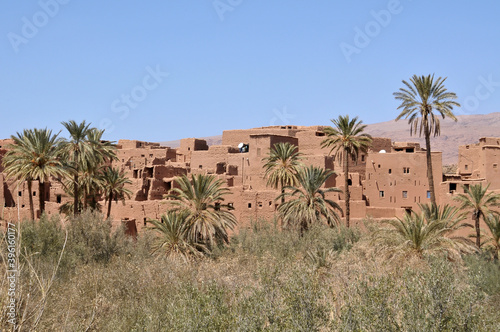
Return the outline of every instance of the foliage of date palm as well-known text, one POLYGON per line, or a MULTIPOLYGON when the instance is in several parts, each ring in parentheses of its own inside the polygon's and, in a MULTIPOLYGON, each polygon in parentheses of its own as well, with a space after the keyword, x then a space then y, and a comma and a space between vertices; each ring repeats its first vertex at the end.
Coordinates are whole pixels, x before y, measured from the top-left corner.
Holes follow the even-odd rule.
POLYGON ((498 206, 500 202, 500 195, 490 191, 488 193, 489 184, 485 187, 480 184, 474 184, 476 185, 462 186, 463 192, 452 198, 460 203, 460 209, 471 212, 474 220, 476 233, 475 235, 477 248, 481 248, 481 241, 480 218, 486 219, 485 218, 490 212, 491 207, 498 206))
POLYGON ((235 216, 229 211, 233 208, 225 204, 222 204, 226 195, 230 194, 229 188, 222 188, 223 180, 217 180, 215 176, 198 174, 190 177, 184 175, 175 179, 180 188, 173 188, 171 194, 165 197, 173 199, 173 204, 178 211, 187 211, 186 223, 188 240, 193 243, 206 245, 209 249, 216 245, 229 242, 228 231, 233 229, 237 223, 235 216))
POLYGON ((485 244, 490 245, 493 252, 494 258, 498 260, 500 252, 500 215, 497 213, 490 213, 485 219, 486 224, 489 232, 490 233, 485 240, 485 244))
POLYGON ((91 144, 88 139, 88 135, 92 132, 91 124, 84 121, 79 124, 72 120, 68 122, 62 122, 63 126, 67 129, 71 139, 63 141, 63 148, 68 168, 73 175, 73 201, 74 215, 78 214, 80 210, 80 204, 79 200, 80 194, 79 179, 80 171, 87 165, 94 162, 95 158, 91 144))
POLYGON ((446 205, 444 207, 436 206, 432 205, 420 205, 421 210, 420 213, 406 213, 403 218, 399 218, 388 220, 384 220, 383 224, 389 226, 375 231, 374 236, 374 241, 388 245, 394 252, 412 253, 422 257, 426 254, 442 252, 446 253, 450 258, 459 258, 461 253, 474 251, 473 243, 465 237, 455 235, 455 232, 470 225, 463 223, 464 215, 459 213, 459 209, 446 205))
POLYGON ((201 244, 194 243, 188 239, 188 234, 187 220, 188 214, 186 210, 182 211, 170 211, 161 216, 161 221, 153 220, 148 220, 148 222, 154 226, 151 229, 155 231, 157 236, 155 239, 152 247, 153 251, 152 253, 174 259, 176 258, 180 258, 185 261, 192 257, 196 258, 203 257, 203 252, 207 249, 201 244))
POLYGON ((5 167, 4 171, 8 177, 16 178, 20 181, 27 180, 29 191, 31 216, 34 220, 34 211, 31 190, 31 182, 35 180, 39 182, 39 204, 40 212, 43 212, 45 208, 45 183, 49 180, 51 176, 61 176, 66 174, 61 161, 61 152, 60 147, 61 139, 57 138, 58 134, 53 135, 50 129, 36 129, 29 130, 24 130, 23 133, 17 133, 17 136, 11 136, 14 143, 3 159, 3 163, 5 167))
MULTIPOLYGON (((265 174, 264 176, 267 181, 267 185, 276 189, 280 188, 283 194, 283 188, 287 186, 293 186, 297 184, 297 171, 303 166, 301 162, 301 155, 298 151, 297 146, 287 142, 285 143, 277 143, 273 145, 267 157, 263 158, 265 174)), ((282 197, 282 204, 284 201, 284 197, 282 197)))
POLYGON ((346 226, 350 227, 350 193, 348 181, 349 181, 349 158, 356 160, 360 152, 366 152, 370 146, 372 142, 371 136, 364 133, 366 127, 358 117, 350 119, 349 115, 341 116, 341 115, 336 119, 332 119, 333 127, 328 127, 324 130, 327 136, 326 140, 322 140, 321 147, 330 149, 330 153, 334 153, 335 157, 343 159, 343 169, 345 181, 344 185, 345 189, 344 189, 346 209, 346 226))
POLYGON ((324 223, 333 226, 339 222, 339 216, 335 210, 341 210, 339 205, 326 197, 326 193, 337 192, 341 191, 337 188, 323 188, 324 185, 328 178, 335 173, 332 171, 327 171, 321 168, 313 166, 309 166, 299 170, 297 178, 298 186, 291 186, 285 187, 285 192, 280 196, 285 197, 289 197, 289 200, 279 206, 278 211, 282 220, 284 228, 299 228, 302 232, 307 230, 312 224, 319 223, 324 223))
POLYGON ((403 80, 404 87, 399 89, 399 91, 394 93, 395 99, 401 102, 397 109, 402 111, 397 117, 396 122, 402 118, 407 119, 410 126, 410 134, 415 134, 418 132, 420 136, 424 135, 426 146, 427 172, 431 197, 431 203, 436 205, 434 182, 432 170, 430 136, 440 136, 440 116, 443 120, 446 116, 454 121, 458 121, 452 111, 454 107, 460 107, 459 103, 454 100, 458 98, 455 93, 448 91, 444 85, 446 78, 438 78, 434 81, 434 75, 420 76, 414 75, 409 82, 403 80))
POLYGON ((129 197, 133 194, 129 189, 125 188, 125 184, 131 184, 132 182, 127 178, 123 172, 116 168, 107 167, 101 172, 100 179, 101 187, 108 203, 108 206, 106 218, 109 218, 111 213, 111 207, 113 199, 116 203, 119 199, 125 202, 125 196, 129 197))

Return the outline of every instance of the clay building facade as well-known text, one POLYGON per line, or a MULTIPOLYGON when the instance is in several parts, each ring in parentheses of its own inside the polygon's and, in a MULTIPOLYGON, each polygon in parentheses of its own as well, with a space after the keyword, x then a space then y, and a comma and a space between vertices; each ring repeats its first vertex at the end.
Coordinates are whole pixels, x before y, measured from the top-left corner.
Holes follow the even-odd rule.
MULTIPOLYGON (((134 195, 124 203, 112 204, 112 218, 116 220, 128 218, 136 221, 139 229, 147 219, 158 219, 170 207, 170 201, 164 198, 176 185, 175 177, 187 174, 212 174, 222 181, 230 192, 224 203, 231 205, 241 227, 247 227, 252 220, 265 219, 270 220, 274 217, 278 204, 277 198, 279 191, 266 186, 263 165, 271 147, 277 142, 287 142, 297 146, 305 164, 319 166, 336 172, 324 186, 344 189, 343 161, 341 156, 330 155, 330 150, 321 147, 321 143, 325 138, 324 127, 274 126, 243 130, 229 130, 222 133, 222 145, 208 146, 205 140, 190 138, 181 140, 180 148, 163 147, 159 144, 132 140, 120 140, 117 145, 117 159, 112 165, 121 169, 132 182, 128 187, 134 195), (243 152, 239 147, 241 142, 249 148, 243 152)), ((377 218, 389 218, 402 215, 405 210, 417 210, 419 203, 429 203, 425 150, 417 143, 393 143, 387 138, 373 138, 373 145, 367 153, 360 153, 356 160, 349 160, 350 169, 351 217, 361 219, 368 215, 377 218)), ((491 183, 491 189, 500 190, 500 178, 497 170, 500 159, 500 138, 481 138, 479 143, 459 147, 458 173, 444 176, 442 170, 441 152, 431 152, 437 198, 439 204, 449 203, 453 195, 460 191, 462 184, 481 183, 491 183)), ((34 208, 38 210, 38 183, 33 181, 32 192, 28 193, 26 183, 19 183, 0 174, 0 201, 3 219, 17 220, 18 206, 21 218, 29 217, 29 195, 33 195, 34 208)), ((47 214, 57 213, 61 204, 70 201, 59 182, 51 180, 46 186, 47 214)), ((344 207, 344 193, 330 193, 328 197, 344 207)), ((0 158, 5 152, 5 146, 13 142, 9 140, 0 140, 0 158)))

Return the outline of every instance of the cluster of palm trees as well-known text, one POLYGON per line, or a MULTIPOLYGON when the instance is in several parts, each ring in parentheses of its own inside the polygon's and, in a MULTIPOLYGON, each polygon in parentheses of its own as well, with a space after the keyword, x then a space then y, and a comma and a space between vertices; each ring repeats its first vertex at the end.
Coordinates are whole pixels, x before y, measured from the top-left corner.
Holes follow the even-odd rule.
MULTIPOLYGON (((455 93, 448 91, 444 85, 446 78, 439 77, 435 80, 434 75, 420 76, 414 75, 408 82, 403 80, 404 87, 394 93, 395 99, 401 102, 398 108, 402 111, 395 120, 407 119, 410 126, 410 135, 418 132, 420 136, 424 135, 426 146, 427 174, 430 194, 431 206, 435 211, 439 210, 436 198, 432 166, 430 136, 440 136, 440 118, 447 118, 458 121, 452 111, 454 107, 460 107, 459 103, 455 101, 457 97, 455 93)), ((488 191, 489 185, 485 187, 480 184, 468 186, 462 186, 464 193, 453 198, 460 203, 460 210, 472 212, 476 234, 474 235, 477 249, 481 248, 481 237, 480 220, 482 216, 492 235, 489 240, 493 245, 495 252, 495 257, 498 257, 500 233, 500 226, 497 212, 491 210, 492 206, 497 206, 500 201, 500 195, 488 191)), ((402 225, 410 226, 421 225, 430 229, 438 214, 426 214, 422 206, 422 215, 407 215, 403 220, 393 221, 402 225), (417 219, 426 221, 426 223, 419 223, 417 219)), ((451 234, 451 231, 442 232, 438 230, 439 234, 451 234)), ((417 240, 413 241, 406 237, 411 242, 417 243, 417 240)), ((430 233, 436 236, 435 232, 430 233)))
POLYGON ((93 127, 84 121, 78 124, 74 121, 62 122, 68 133, 69 139, 59 137, 60 133, 54 134, 48 129, 26 129, 21 133, 10 136, 14 142, 9 148, 3 159, 4 171, 7 177, 21 182, 26 181, 28 186, 30 210, 30 217, 35 220, 34 207, 32 196, 32 181, 39 181, 39 209, 41 215, 45 210, 45 183, 52 181, 59 181, 63 186, 67 195, 73 197, 73 202, 64 204, 60 209, 64 212, 71 212, 76 215, 86 208, 98 209, 98 198, 103 194, 109 203, 107 216, 109 219, 112 201, 132 194, 124 185, 131 182, 117 169, 111 168, 111 162, 116 159, 116 146, 111 142, 102 140, 103 131, 93 127))
POLYGON ((161 221, 153 220, 147 221, 153 225, 152 229, 156 231, 158 235, 155 240, 154 251, 169 258, 181 258, 185 261, 191 257, 200 257, 211 252, 216 247, 229 243, 228 231, 234 229, 237 223, 235 216, 230 211, 233 207, 223 203, 224 197, 230 193, 228 188, 223 188, 223 181, 212 175, 205 175, 200 174, 189 177, 184 175, 176 179, 177 187, 172 189, 171 193, 164 197, 173 201, 170 211, 161 216, 161 221))
MULTIPOLYGON (((338 224, 340 218, 335 210, 343 210, 336 202, 326 198, 325 193, 342 191, 336 187, 325 188, 325 184, 329 177, 336 173, 332 171, 313 166, 306 167, 301 163, 302 157, 295 146, 289 143, 276 143, 271 149, 268 156, 263 159, 267 185, 276 189, 281 189, 281 202, 278 211, 284 227, 298 227, 302 232, 308 229, 312 223, 325 223, 331 226, 338 224), (289 200, 285 201, 288 196, 289 200)), ((325 128, 326 138, 321 144, 323 148, 330 148, 330 153, 334 153, 335 157, 342 161, 345 180, 345 186, 344 190, 346 211, 346 227, 350 226, 349 160, 350 158, 356 160, 359 153, 367 151, 372 141, 370 135, 364 133, 366 126, 356 117, 351 119, 348 115, 340 116, 336 119, 331 120, 334 126, 325 128)))

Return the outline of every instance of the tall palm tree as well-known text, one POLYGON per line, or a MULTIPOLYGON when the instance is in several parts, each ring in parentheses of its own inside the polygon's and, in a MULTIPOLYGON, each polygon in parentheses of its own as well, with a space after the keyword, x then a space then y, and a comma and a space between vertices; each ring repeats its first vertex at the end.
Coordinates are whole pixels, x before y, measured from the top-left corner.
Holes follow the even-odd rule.
POLYGON ((91 205, 96 206, 96 194, 100 185, 98 174, 102 171, 104 167, 111 166, 112 161, 117 160, 116 151, 116 146, 113 142, 102 140, 102 135, 104 134, 104 130, 100 130, 96 128, 91 128, 87 135, 87 139, 90 146, 93 158, 86 160, 86 163, 82 167, 79 177, 83 178, 79 186, 83 191, 83 208, 86 209, 89 202, 89 195, 92 199, 91 205))
POLYGON ((453 100, 458 99, 455 93, 447 91, 444 85, 446 78, 439 78, 434 82, 434 75, 422 76, 414 75, 409 82, 404 80, 402 81, 406 88, 400 88, 399 91, 394 93, 395 99, 401 101, 400 107, 396 108, 402 110, 396 119, 396 122, 402 118, 407 119, 410 126, 410 134, 416 134, 418 130, 420 136, 424 134, 426 146, 427 168, 427 173, 432 204, 436 205, 436 201, 434 183, 432 168, 430 135, 440 136, 440 124, 439 115, 443 118, 447 117, 456 121, 458 121, 452 111, 454 106, 460 107, 459 103, 453 100))
POLYGON ((346 226, 350 227, 350 201, 349 178, 349 159, 351 158, 357 160, 359 152, 366 152, 371 144, 372 140, 370 135, 363 133, 366 127, 357 116, 350 120, 349 115, 343 116, 339 115, 338 119, 332 119, 333 127, 328 127, 324 130, 328 137, 320 144, 324 148, 330 148, 330 153, 334 152, 335 156, 343 159, 343 170, 345 181, 345 190, 344 188, 346 211, 346 226))
POLYGON ((5 166, 4 172, 10 177, 15 177, 20 181, 27 180, 30 200, 30 210, 31 216, 34 220, 34 212, 31 189, 31 182, 36 179, 39 183, 39 204, 40 212, 43 213, 45 209, 45 183, 50 180, 50 176, 58 176, 67 175, 63 167, 61 160, 61 151, 60 149, 61 139, 57 138, 58 134, 53 135, 50 129, 35 129, 31 130, 24 130, 22 134, 17 133, 17 136, 11 136, 14 142, 14 144, 4 158, 3 162, 5 166))
POLYGON ((147 220, 154 226, 150 229, 155 230, 158 235, 153 244, 153 253, 158 253, 159 255, 163 255, 171 259, 180 258, 186 261, 191 257, 200 258, 206 249, 203 245, 191 242, 188 238, 187 233, 187 224, 186 219, 189 214, 185 211, 169 211, 168 213, 161 216, 161 222, 156 220, 147 220))
POLYGON ((84 166, 92 161, 95 157, 92 152, 92 147, 88 139, 88 135, 92 130, 90 122, 88 125, 85 121, 79 124, 72 120, 68 122, 62 122, 63 125, 67 130, 70 136, 70 140, 64 140, 63 147, 67 159, 68 165, 73 174, 73 191, 74 201, 73 205, 74 209, 74 215, 79 214, 79 172, 84 166))
POLYGON ((484 188, 481 184, 465 186, 462 185, 464 192, 452 198, 462 204, 459 206, 463 210, 467 210, 472 212, 472 215, 475 222, 476 238, 476 245, 478 249, 481 247, 480 221, 481 217, 486 218, 484 217, 490 213, 490 208, 494 206, 498 206, 500 201, 500 195, 492 192, 488 192, 489 184, 484 188))
MULTIPOLYGON (((284 143, 277 143, 273 145, 267 157, 261 159, 266 162, 263 166, 265 170, 265 177, 267 180, 267 185, 276 189, 280 188, 283 194, 283 187, 297 185, 297 173, 299 168, 303 166, 300 161, 302 157, 296 146, 288 142, 284 143)), ((281 203, 284 203, 284 197, 283 195, 281 203)))
POLYGON ((299 186, 293 186, 285 187, 285 192, 279 196, 289 196, 290 200, 282 204, 278 207, 278 211, 283 222, 283 227, 296 226, 300 228, 301 233, 307 230, 311 224, 325 222, 329 225, 332 226, 338 223, 339 217, 335 210, 341 210, 340 206, 336 203, 326 198, 324 195, 330 192, 341 192, 338 188, 330 188, 322 189, 322 187, 330 176, 335 173, 332 171, 327 171, 318 167, 310 166, 305 168, 301 168, 298 173, 297 179, 299 186))
POLYGON ((500 247, 500 215, 496 213, 491 213, 485 218, 485 222, 489 230, 490 235, 484 243, 491 243, 492 248, 494 257, 497 261, 499 259, 500 247))
POLYGON ((433 204, 429 205, 420 205, 421 213, 406 213, 402 219, 398 218, 389 220, 384 220, 382 223, 390 227, 376 230, 374 234, 374 241, 386 244, 397 252, 405 253, 406 252, 414 253, 421 257, 426 253, 445 252, 451 257, 459 257, 461 252, 473 252, 473 244, 466 238, 453 235, 456 231, 469 225, 462 223, 464 216, 458 212, 458 209, 447 205, 442 208, 433 204))
POLYGON ((118 199, 124 200, 126 195, 129 199, 132 193, 129 189, 125 188, 125 184, 131 184, 132 182, 127 178, 123 172, 121 172, 116 168, 106 167, 102 172, 100 179, 103 191, 108 202, 108 206, 106 218, 109 218, 111 213, 111 205, 113 200, 118 201, 118 199))
POLYGON ((215 176, 211 175, 200 175, 191 175, 191 178, 185 175, 176 179, 179 188, 172 189, 172 194, 166 195, 167 198, 172 198, 176 210, 183 211, 187 211, 186 223, 188 240, 195 243, 207 246, 210 250, 215 244, 229 243, 228 234, 228 230, 232 230, 236 226, 237 222, 236 218, 230 211, 232 207, 221 203, 226 195, 230 194, 229 188, 222 188, 223 180, 217 180, 215 176))

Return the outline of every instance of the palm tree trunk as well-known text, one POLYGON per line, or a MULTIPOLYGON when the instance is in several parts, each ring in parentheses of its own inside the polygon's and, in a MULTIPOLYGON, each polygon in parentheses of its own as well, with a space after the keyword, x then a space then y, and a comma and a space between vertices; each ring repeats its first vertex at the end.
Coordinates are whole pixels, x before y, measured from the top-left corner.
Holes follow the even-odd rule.
POLYGON ((481 245, 480 240, 480 213, 476 211, 474 213, 474 217, 476 233, 476 245, 479 250, 481 245))
POLYGON ((88 190, 84 189, 84 204, 83 202, 84 206, 84 212, 87 208, 88 204, 88 196, 87 191, 88 190))
POLYGON ((78 183, 79 179, 78 178, 78 174, 75 174, 74 179, 74 188, 73 192, 74 196, 74 216, 78 215, 78 207, 79 203, 78 194, 78 183))
POLYGON ((79 211, 79 207, 78 190, 78 180, 79 182, 78 173, 79 169, 78 164, 78 151, 75 151, 74 161, 75 163, 75 170, 76 172, 74 176, 74 216, 77 216, 79 211))
POLYGON ((30 214, 31 220, 35 220, 34 210, 34 206, 32 192, 32 181, 31 179, 27 179, 28 192, 29 198, 30 210, 30 214))
POLYGON ((350 226, 350 192, 348 183, 349 177, 348 155, 348 154, 347 150, 344 150, 344 159, 343 163, 345 182, 345 196, 346 216, 346 227, 349 228, 350 226))
POLYGON ((432 162, 431 152, 430 137, 430 133, 427 122, 424 125, 424 129, 426 148, 427 170, 427 174, 429 183, 429 187, 431 203, 433 206, 437 206, 435 194, 434 181, 433 177, 432 162))
POLYGON ((111 207, 113 196, 112 192, 110 192, 108 204, 107 219, 111 218, 110 217, 111 209, 111 207))
POLYGON ((40 179, 39 182, 39 200, 40 216, 42 215, 45 210, 45 185, 40 179))

